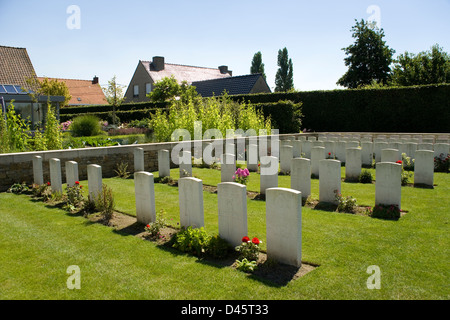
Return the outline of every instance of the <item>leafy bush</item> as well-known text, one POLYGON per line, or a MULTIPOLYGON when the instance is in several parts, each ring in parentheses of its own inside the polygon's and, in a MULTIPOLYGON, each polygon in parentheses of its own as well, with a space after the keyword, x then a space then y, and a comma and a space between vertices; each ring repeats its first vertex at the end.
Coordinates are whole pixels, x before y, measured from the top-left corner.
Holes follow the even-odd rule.
POLYGON ((246 236, 242 238, 242 244, 236 247, 235 250, 240 253, 239 254, 239 258, 242 259, 246 259, 250 261, 257 261, 259 256, 260 249, 259 244, 262 242, 256 237, 254 237, 250 242, 250 239, 246 236))
POLYGON ((340 212, 353 213, 355 208, 357 204, 357 200, 351 196, 344 197, 342 194, 340 194, 338 190, 335 191, 336 195, 336 200, 338 201, 338 205, 337 209, 339 213, 340 212))
POLYGON ((376 205, 373 209, 369 211, 369 216, 376 218, 390 220, 397 220, 401 217, 401 212, 398 206, 392 205, 376 205))
POLYGON ((441 153, 440 155, 434 158, 434 168, 435 172, 440 172, 449 173, 450 171, 450 154, 444 155, 446 154, 441 153))
POLYGON ((26 183, 21 183, 23 184, 17 183, 13 184, 7 191, 9 193, 19 194, 26 193, 30 190, 26 183))
POLYGON ((75 118, 72 123, 70 127, 72 134, 72 136, 77 137, 83 137, 94 136, 98 135, 102 132, 99 118, 93 115, 83 115, 75 118))
POLYGON ((370 171, 366 170, 363 170, 360 175, 358 179, 359 182, 361 183, 368 184, 372 183, 373 179, 373 177, 370 171))
POLYGON ((250 261, 244 258, 245 259, 240 260, 236 260, 236 269, 245 272, 250 273, 256 270, 257 268, 257 262, 255 261, 250 261))
POLYGON ((105 221, 109 221, 112 217, 115 206, 114 197, 112 191, 111 187, 110 189, 106 184, 103 184, 101 190, 93 201, 96 209, 97 210, 102 214, 103 218, 105 221))
POLYGON ((411 161, 411 157, 408 157, 406 153, 402 153, 402 163, 404 170, 410 171, 414 171, 414 165, 415 159, 412 159, 411 161))
POLYGON ((66 208, 67 209, 71 212, 73 212, 83 207, 84 202, 84 198, 82 192, 82 187, 79 182, 80 181, 76 181, 74 186, 68 186, 66 190, 67 197, 67 201, 66 208))
POLYGON ((161 210, 159 214, 158 214, 155 222, 150 223, 145 226, 145 231, 149 234, 151 238, 157 238, 161 236, 160 233, 161 229, 166 225, 166 222, 164 216, 164 210, 161 210))
POLYGON ((199 228, 194 228, 190 227, 184 228, 174 236, 173 241, 172 247, 184 252, 192 254, 196 256, 201 257, 205 255, 210 239, 210 237, 203 227, 199 228))

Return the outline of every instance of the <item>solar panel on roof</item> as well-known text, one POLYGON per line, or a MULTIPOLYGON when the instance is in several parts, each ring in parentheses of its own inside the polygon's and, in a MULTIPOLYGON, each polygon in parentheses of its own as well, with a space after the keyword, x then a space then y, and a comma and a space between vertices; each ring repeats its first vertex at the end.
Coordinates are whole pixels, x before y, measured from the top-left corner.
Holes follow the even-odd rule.
POLYGON ((4 85, 4 89, 5 88, 7 93, 12 94, 17 94, 17 92, 14 86, 12 85, 4 85))
POLYGON ((26 94, 26 92, 22 90, 21 86, 15 85, 14 86, 15 90, 16 88, 17 93, 22 94, 26 94))
POLYGON ((0 85, 0 93, 6 93, 6 89, 2 86, 4 85, 0 85))

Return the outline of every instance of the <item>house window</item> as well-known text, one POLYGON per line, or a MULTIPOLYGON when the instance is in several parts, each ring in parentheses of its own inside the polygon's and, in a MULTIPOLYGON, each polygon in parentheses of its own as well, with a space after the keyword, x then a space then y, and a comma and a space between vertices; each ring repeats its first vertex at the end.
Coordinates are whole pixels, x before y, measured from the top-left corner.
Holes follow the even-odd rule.
POLYGON ((152 88, 151 83, 146 83, 146 95, 152 91, 152 88))
POLYGON ((132 96, 137 97, 139 96, 139 85, 134 85, 134 95, 132 96))

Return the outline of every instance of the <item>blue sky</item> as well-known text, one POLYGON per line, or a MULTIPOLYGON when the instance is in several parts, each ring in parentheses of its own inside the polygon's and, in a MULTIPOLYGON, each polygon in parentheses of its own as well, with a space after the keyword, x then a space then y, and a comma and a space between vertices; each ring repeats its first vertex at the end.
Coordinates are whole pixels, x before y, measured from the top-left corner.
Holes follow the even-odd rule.
POLYGON ((411 1, 397 0, 295 1, 211 0, 107 1, 101 0, 71 1, 0 0, 0 29, 3 30, 0 45, 26 48, 38 75, 52 77, 80 79, 90 79, 96 74, 104 86, 115 74, 120 84, 128 86, 139 60, 150 60, 154 56, 165 56, 166 62, 215 68, 227 64, 234 75, 248 74, 254 52, 262 51, 269 86, 273 88, 277 65, 277 53, 279 49, 287 48, 294 67, 294 85, 297 90, 326 90, 339 88, 335 82, 347 71, 344 62, 345 54, 341 49, 353 43, 350 29, 355 23, 355 19, 379 20, 385 32, 387 45, 396 50, 396 56, 407 51, 415 53, 429 49, 432 45, 437 43, 450 53, 450 0, 411 1), (71 4, 80 8, 80 29, 68 29, 67 22, 73 16, 66 10, 71 4))

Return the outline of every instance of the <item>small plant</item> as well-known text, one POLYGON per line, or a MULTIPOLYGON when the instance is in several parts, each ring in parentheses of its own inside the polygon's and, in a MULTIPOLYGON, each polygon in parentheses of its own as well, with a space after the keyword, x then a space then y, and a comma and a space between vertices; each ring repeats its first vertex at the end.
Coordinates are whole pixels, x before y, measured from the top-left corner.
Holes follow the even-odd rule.
POLYGON ((367 170, 363 170, 359 176, 358 180, 359 182, 364 184, 368 184, 372 183, 373 179, 373 177, 370 171, 367 170))
POLYGON ((241 260, 236 260, 236 269, 247 273, 250 273, 255 271, 257 267, 257 262, 255 261, 250 261, 245 258, 241 260))
POLYGON ((126 179, 130 176, 130 172, 127 171, 128 167, 128 163, 123 162, 119 162, 121 163, 117 164, 116 169, 114 170, 118 177, 123 178, 121 179, 126 179))
POLYGON ((28 186, 27 186, 25 182, 21 184, 20 183, 16 183, 11 186, 7 191, 9 193, 19 194, 26 193, 30 190, 28 186))
POLYGON ((256 237, 255 237, 250 241, 249 237, 245 235, 242 239, 242 244, 236 247, 235 250, 240 253, 239 254, 239 258, 242 259, 246 259, 250 261, 257 261, 259 256, 260 248, 259 246, 262 242, 256 237))
POLYGON ((326 157, 326 159, 334 159, 332 160, 336 159, 335 154, 334 154, 330 152, 329 151, 326 157))
POLYGON ((414 165, 415 159, 412 159, 411 161, 411 157, 408 157, 406 153, 402 153, 402 162, 404 170, 411 171, 415 170, 414 169, 414 165))
POLYGON ((145 226, 145 230, 149 235, 153 239, 162 237, 160 233, 161 229, 166 225, 166 222, 164 216, 165 211, 161 210, 159 214, 158 214, 155 222, 150 223, 145 226))
POLYGON ((94 200, 95 207, 97 211, 101 212, 103 219, 107 222, 109 222, 112 217, 115 204, 113 195, 112 191, 107 185, 103 184, 101 190, 97 196, 94 200))
POLYGON ((412 173, 409 172, 405 170, 403 166, 403 161, 401 160, 399 160, 395 163, 402 165, 401 180, 401 184, 402 186, 406 186, 409 182, 409 180, 412 176, 412 173))
POLYGON ((239 168, 236 171, 234 177, 233 175, 233 180, 238 183, 245 185, 248 183, 249 177, 250 174, 248 169, 247 168, 243 169, 239 168))
POLYGON ((434 158, 434 171, 436 172, 440 172, 449 173, 450 171, 450 154, 446 154, 442 153, 440 155, 434 158))
POLYGON ((338 200, 338 205, 337 209, 339 213, 340 212, 353 213, 355 208, 357 204, 357 200, 351 196, 344 197, 342 194, 340 194, 338 190, 335 190, 336 198, 337 202, 338 200))
POLYGON ((190 253, 196 256, 201 257, 205 254, 210 240, 210 236, 207 233, 203 227, 199 228, 194 228, 190 227, 184 228, 174 236, 172 247, 173 247, 183 252, 190 253))
POLYGON ((94 136, 98 135, 102 133, 100 121, 98 117, 91 115, 83 115, 75 118, 70 126, 71 133, 73 137, 79 137, 94 136))
POLYGON ((398 206, 394 205, 380 205, 380 204, 372 208, 374 209, 368 209, 368 215, 374 218, 384 219, 389 220, 397 220, 399 219, 401 215, 401 211, 398 206))
POLYGON ((71 212, 75 212, 78 209, 82 208, 84 203, 84 198, 82 192, 82 185, 80 185, 79 181, 76 181, 74 186, 68 186, 66 191, 67 199, 66 209, 71 212))

